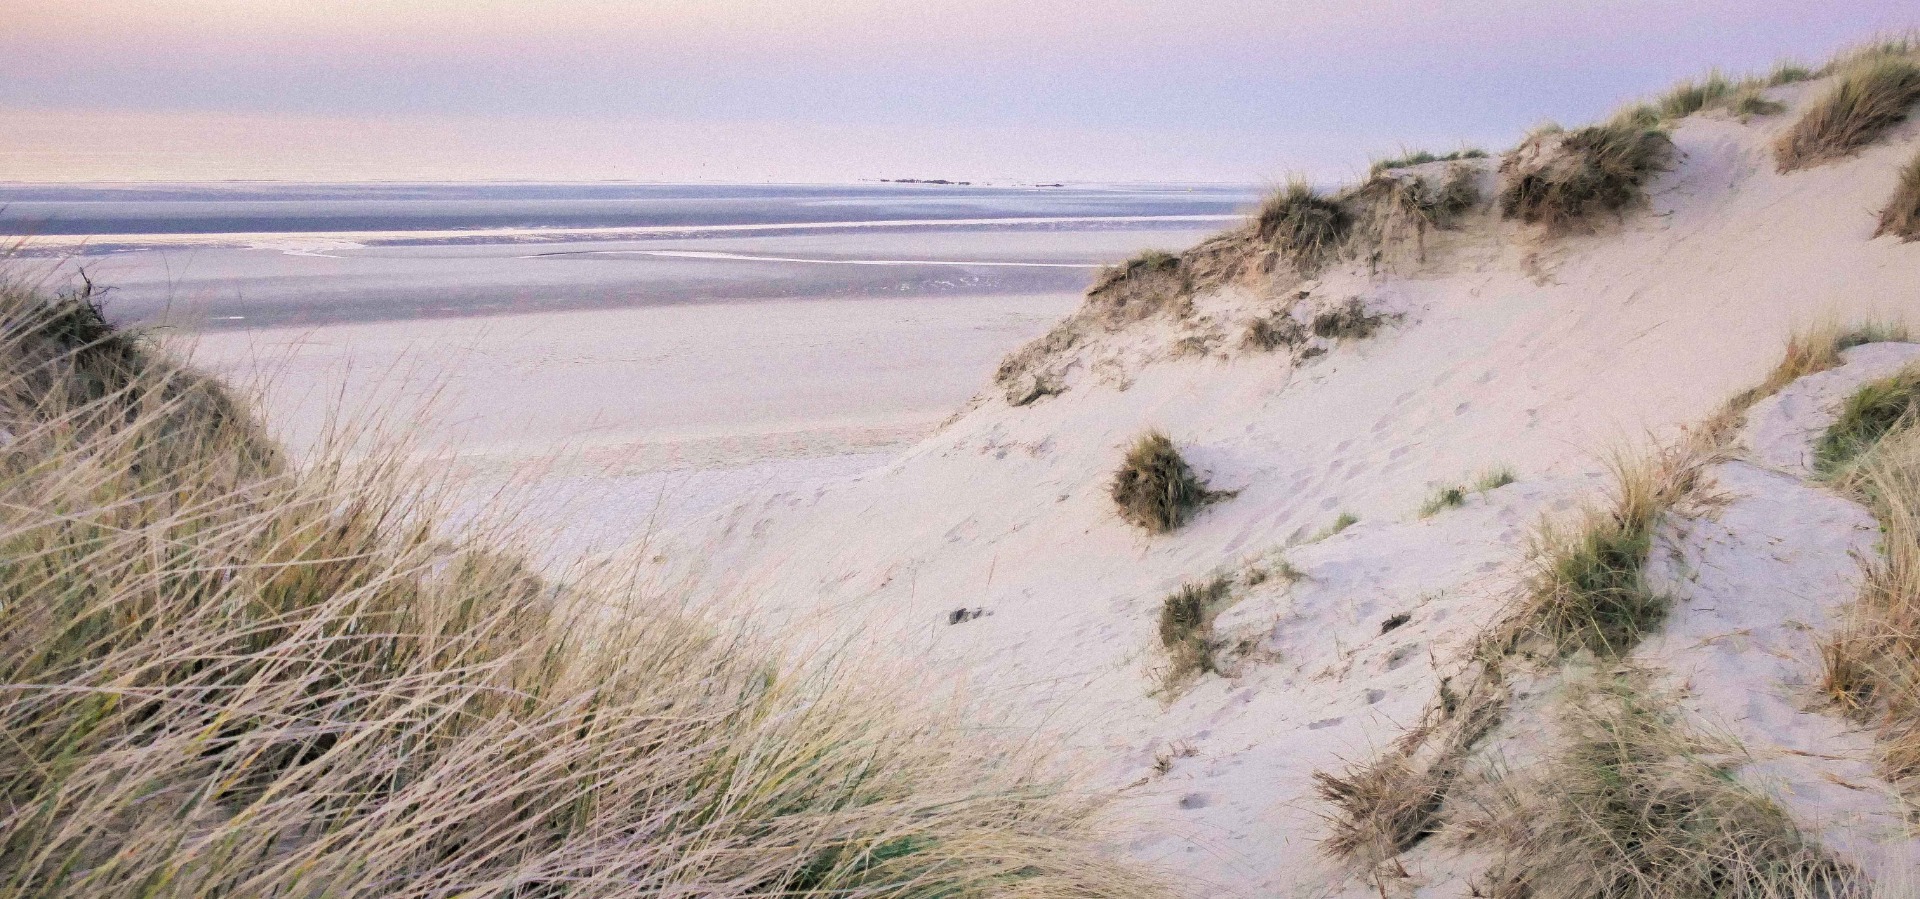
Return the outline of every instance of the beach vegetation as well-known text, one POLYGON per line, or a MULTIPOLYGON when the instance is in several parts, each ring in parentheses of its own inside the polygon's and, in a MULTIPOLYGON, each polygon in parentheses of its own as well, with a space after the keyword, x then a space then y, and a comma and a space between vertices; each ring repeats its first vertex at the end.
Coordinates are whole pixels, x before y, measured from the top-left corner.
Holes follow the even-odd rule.
POLYGON ((1317 337, 1337 340, 1364 339, 1373 335, 1385 322, 1386 316, 1370 312, 1360 298, 1352 298, 1347 301, 1324 310, 1313 317, 1309 325, 1311 332, 1317 337))
POLYGON ((1875 236, 1891 235, 1905 242, 1920 240, 1920 153, 1916 153, 1899 171, 1898 180, 1892 196, 1881 211, 1875 236))
POLYGON ((1290 348, 1302 345, 1307 339, 1306 329, 1291 315, 1285 311, 1253 319, 1247 326, 1243 334, 1242 345, 1247 348, 1265 352, 1269 352, 1283 347, 1290 348))
POLYGON ((1308 539, 1309 543, 1318 542, 1339 534, 1353 525, 1359 523, 1359 518, 1350 512, 1342 511, 1326 527, 1308 539))
POLYGON ((1498 201, 1503 216, 1561 232, 1600 213, 1619 212, 1644 200, 1644 184, 1654 174, 1665 169, 1672 154, 1672 144, 1663 130, 1627 121, 1615 121, 1570 132, 1561 137, 1530 141, 1502 166, 1506 178, 1498 201))
POLYGON ((1118 327, 1158 315, 1170 313, 1177 317, 1186 315, 1191 307, 1192 283, 1179 255, 1150 249, 1122 263, 1103 269, 1087 292, 1090 310, 1109 327, 1118 327))
POLYGON ((1771 86, 1781 86, 1805 81, 1816 77, 1815 72, 1807 67, 1792 60, 1783 60, 1774 67, 1766 78, 1766 85, 1771 86))
POLYGON ((1485 828, 1501 856, 1491 876, 1495 895, 1564 899, 1641 896, 1647 899, 1815 899, 1867 895, 1865 876, 1817 844, 1774 800, 1733 778, 1727 759, 1739 759, 1738 747, 1692 734, 1678 721, 1669 699, 1655 690, 1646 674, 1630 671, 1608 673, 1574 685, 1558 704, 1559 739, 1540 769, 1497 792, 1485 828))
POLYGON ((1352 216, 1337 200, 1323 195, 1306 180, 1296 178, 1268 198, 1255 215, 1254 229, 1257 239, 1277 249, 1303 271, 1313 271, 1336 254, 1346 239, 1352 226, 1352 216))
POLYGON ((1891 376, 1863 385, 1845 401, 1835 422, 1824 432, 1815 445, 1815 471, 1829 480, 1841 479, 1854 462, 1895 429, 1910 426, 1920 412, 1920 367, 1910 367, 1891 376))
POLYGON ((1842 486, 1869 505, 1881 529, 1879 553, 1864 564, 1864 580, 1857 600, 1844 616, 1841 625, 1822 647, 1823 667, 1822 688, 1842 710, 1875 729, 1884 774, 1909 800, 1920 801, 1920 429, 1907 424, 1891 428, 1861 450, 1842 486))
POLYGON ((1510 468, 1502 466, 1490 469, 1477 476, 1471 483, 1463 485, 1448 485, 1436 488, 1420 508, 1419 517, 1424 519, 1450 508, 1463 506, 1469 496, 1494 490, 1514 482, 1515 476, 1510 468))
POLYGON ((1545 644, 1553 656, 1564 656, 1583 650, 1605 657, 1623 656, 1664 620, 1670 599, 1650 586, 1644 571, 1661 516, 1694 487, 1703 459, 1682 449, 1631 457, 1622 453, 1611 460, 1613 491, 1604 500, 1584 506, 1569 521, 1544 521, 1534 536, 1529 557, 1531 569, 1517 609, 1507 625, 1507 646, 1516 648, 1534 639, 1545 644))
POLYGON ((1848 156, 1880 138, 1888 130, 1905 120, 1920 99, 1920 65, 1902 55, 1871 55, 1843 69, 1836 83, 1809 106, 1801 116, 1779 139, 1774 147, 1778 170, 1789 172, 1848 156))
POLYGON ((1210 503, 1233 496, 1231 492, 1211 490, 1189 465, 1166 435, 1156 430, 1149 430, 1136 439, 1126 454, 1111 483, 1110 494, 1123 520, 1156 534, 1171 532, 1184 524, 1201 508, 1210 503))
POLYGON ((290 464, 245 401, 134 336, 113 330, 86 294, 52 299, 12 286, 0 291, 0 559, 0 865, 8 896, 622 897, 636 895, 832 897, 1136 897, 1161 891, 1098 848, 1096 807, 1021 743, 992 737, 957 706, 887 677, 849 676, 863 663, 850 656, 812 661, 707 618, 610 564, 542 574, 524 560, 511 524, 446 524, 443 484, 400 448, 348 433, 290 464))
POLYGON ((1220 648, 1214 633, 1213 622, 1218 611, 1232 598, 1232 580, 1222 575, 1201 583, 1187 584, 1163 599, 1158 624, 1159 640, 1168 657, 1169 667, 1163 678, 1164 685, 1179 685, 1198 675, 1218 672, 1218 652, 1220 648))
POLYGON ((1677 120, 1729 100, 1738 91, 1738 85, 1717 69, 1699 81, 1685 81, 1671 89, 1656 102, 1659 118, 1677 120))
POLYGON ((1489 154, 1485 150, 1478 148, 1463 148, 1444 154, 1436 154, 1426 150, 1412 151, 1403 151, 1400 155, 1373 161, 1369 168, 1369 176, 1377 176, 1393 170, 1437 162, 1449 162, 1487 158, 1489 154))

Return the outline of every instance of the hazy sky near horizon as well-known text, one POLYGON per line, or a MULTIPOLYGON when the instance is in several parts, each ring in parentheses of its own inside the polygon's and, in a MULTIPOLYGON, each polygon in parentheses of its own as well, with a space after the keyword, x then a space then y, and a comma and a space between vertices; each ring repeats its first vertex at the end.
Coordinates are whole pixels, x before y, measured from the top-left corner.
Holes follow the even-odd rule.
POLYGON ((1539 120, 1594 120, 1622 101, 1710 69, 1763 70, 1783 56, 1813 61, 1876 32, 1920 25, 1913 0, 1318 0, 945 0, 9 0, 0 21, 0 180, 287 178, 317 180, 461 178, 842 181, 876 177, 1272 181, 1292 171, 1338 179, 1401 147, 1503 146, 1539 120))

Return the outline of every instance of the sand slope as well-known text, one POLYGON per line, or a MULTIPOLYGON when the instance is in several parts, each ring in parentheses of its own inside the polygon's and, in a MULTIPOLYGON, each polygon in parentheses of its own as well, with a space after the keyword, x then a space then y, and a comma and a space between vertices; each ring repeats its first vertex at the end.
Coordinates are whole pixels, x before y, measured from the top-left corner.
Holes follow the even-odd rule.
MULTIPOLYGON (((1358 263, 1279 290, 1232 289, 1197 298, 1193 316, 1150 319, 1078 347, 1061 361, 1067 392, 1017 409, 989 390, 893 466, 853 481, 763 498, 707 521, 666 564, 708 588, 753 599, 768 626, 817 635, 848 633, 920 660, 972 692, 1038 721, 1079 750, 1096 784, 1122 791, 1128 853, 1169 867, 1201 894, 1243 896, 1379 895, 1320 856, 1326 808, 1312 798, 1311 772, 1365 760, 1415 722, 1465 649, 1514 594, 1530 525, 1604 488, 1604 453, 1619 446, 1671 439, 1768 372, 1793 329, 1823 318, 1912 317, 1920 305, 1920 246, 1872 238, 1876 213, 1920 138, 1913 123, 1855 158, 1789 175, 1776 175, 1768 146, 1793 113, 1744 121, 1705 112, 1676 128, 1677 165, 1652 183, 1651 204, 1589 234, 1552 238, 1487 215, 1428 239, 1425 261, 1375 271, 1358 263), (1219 627, 1250 647, 1225 676, 1207 676, 1168 702, 1154 696, 1158 602, 1181 584, 1283 560, 1306 575, 1243 588, 1219 627), (1105 488, 1126 444, 1148 425, 1164 429, 1214 485, 1241 491, 1171 536, 1148 538, 1116 517, 1105 488), (1399 318, 1370 339, 1342 342, 1306 362, 1237 347, 1245 322, 1275 310, 1324 308, 1354 298, 1399 318), (1509 464, 1520 480, 1427 519, 1415 514, 1430 490, 1509 464), (1310 540, 1345 510, 1361 523, 1325 540, 1310 540), (960 607, 987 614, 949 625, 960 607)), ((1805 482, 1805 448, 1849 386, 1914 356, 1910 346, 1854 349, 1847 366, 1798 385, 1753 411, 1739 459, 1709 472, 1725 501, 1699 518, 1664 522, 1655 574, 1677 599, 1668 629, 1636 654, 1681 687, 1704 724, 1738 737, 1752 759, 1740 776, 1781 797, 1804 825, 1862 863, 1912 852, 1867 758, 1868 738, 1810 707, 1813 637, 1851 592, 1859 554, 1872 548, 1872 521, 1860 507, 1805 482)), ((1408 857, 1403 895, 1468 896, 1482 861, 1462 847, 1425 844, 1408 857)), ((1774 99, 1801 105, 1822 83, 1772 90, 1774 99)), ((1525 733, 1509 735, 1502 751, 1526 755, 1525 733)))

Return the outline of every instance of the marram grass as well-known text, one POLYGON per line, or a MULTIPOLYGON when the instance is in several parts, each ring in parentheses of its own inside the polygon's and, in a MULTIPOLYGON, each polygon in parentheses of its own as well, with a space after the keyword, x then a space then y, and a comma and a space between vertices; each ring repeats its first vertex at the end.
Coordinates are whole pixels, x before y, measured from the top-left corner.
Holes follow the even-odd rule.
POLYGON ((451 538, 433 525, 437 504, 400 453, 323 453, 294 467, 266 442, 244 404, 75 306, 9 288, 0 295, 0 769, 0 897, 987 897, 1134 897, 1160 890, 1100 852, 1094 804, 1067 790, 1031 752, 983 736, 938 696, 854 684, 855 660, 783 660, 777 649, 687 616, 616 572, 583 570, 555 580, 520 563, 507 536, 480 527, 451 538))

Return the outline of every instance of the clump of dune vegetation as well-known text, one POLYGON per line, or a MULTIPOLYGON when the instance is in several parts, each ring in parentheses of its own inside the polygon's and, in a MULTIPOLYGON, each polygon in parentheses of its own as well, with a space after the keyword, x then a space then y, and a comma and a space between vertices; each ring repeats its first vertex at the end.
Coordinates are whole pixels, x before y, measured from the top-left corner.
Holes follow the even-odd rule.
POLYGON ((1920 368, 1908 368, 1892 376, 1864 385, 1846 400, 1837 419, 1815 444, 1815 471, 1828 478, 1838 478, 1856 461, 1896 428, 1910 425, 1920 410, 1920 368))
MULTIPOLYGON (((1837 634, 1823 647, 1825 691, 1849 713, 1877 728, 1885 774, 1912 800, 1920 800, 1920 432, 1907 417, 1866 446, 1858 446, 1859 456, 1849 470, 1848 486, 1869 503, 1883 531, 1879 557, 1867 564, 1860 596, 1837 634)), ((1846 443, 1857 445, 1858 435, 1845 438, 1846 443)), ((1836 431, 1855 427, 1836 423, 1836 431)))
POLYGON ((1490 491, 1513 483, 1516 477, 1511 469, 1503 466, 1490 469, 1477 476, 1473 482, 1463 485, 1448 485, 1436 488, 1419 510, 1419 517, 1428 518, 1446 509, 1463 506, 1469 496, 1490 491))
POLYGON ((1503 216, 1546 227, 1551 231, 1564 231, 1599 214, 1619 212, 1644 201, 1644 182, 1667 166, 1673 147, 1664 131, 1625 118, 1564 134, 1531 139, 1502 165, 1505 182, 1498 201, 1503 216))
MULTIPOLYGON (((1418 723, 1377 758, 1337 774, 1321 770, 1314 773, 1316 795, 1335 810, 1327 818, 1329 833, 1321 849, 1330 856, 1344 860, 1379 880, 1390 861, 1441 830, 1446 799, 1466 770, 1470 751, 1502 722, 1506 707, 1505 689, 1498 665, 1485 667, 1464 695, 1451 689, 1451 678, 1441 681, 1441 700, 1428 708, 1418 723)), ((1388 868, 1394 874, 1404 876, 1404 869, 1388 868)))
POLYGON ((1369 176, 1376 176, 1392 170, 1437 162, 1451 162, 1486 158, 1489 154, 1484 150, 1477 148, 1465 148, 1444 154, 1435 154, 1426 150, 1405 152, 1398 156, 1377 160, 1370 165, 1369 176))
POLYGON ((1255 216, 1254 229, 1257 239, 1277 249, 1303 271, 1312 271, 1335 255, 1347 237, 1352 225, 1351 213, 1334 199, 1323 195, 1305 180, 1296 179, 1265 201, 1255 216))
POLYGON ((1155 250, 1144 252, 1121 264, 1104 269, 1087 292, 1090 303, 1109 325, 1122 325, 1167 312, 1185 314, 1192 286, 1178 255, 1155 250))
POLYGON ((1774 394, 1800 377, 1838 367, 1842 362, 1842 352, 1853 347, 1884 341, 1907 341, 1910 335, 1907 327, 1897 322, 1867 321, 1845 329, 1835 322, 1827 321, 1793 334, 1780 361, 1761 384, 1735 395, 1701 429, 1702 438, 1717 444, 1729 439, 1748 411, 1758 401, 1774 394))
POLYGON ((1768 99, 1756 89, 1746 89, 1737 94, 1729 105, 1730 112, 1743 119, 1754 116, 1769 116, 1784 112, 1787 108, 1785 104, 1768 99))
POLYGON ((1906 119, 1915 104, 1920 102, 1920 65, 1902 55, 1872 55, 1848 67, 1827 93, 1813 103, 1775 145, 1777 168, 1784 173, 1848 156, 1878 139, 1883 133, 1906 119))
POLYGON ((1254 319, 1248 324, 1243 334, 1242 345, 1247 348, 1262 351, 1271 351, 1284 347, 1297 347, 1307 340, 1307 332, 1302 324, 1285 311, 1254 319))
POLYGON ((1309 543, 1321 541, 1336 535, 1359 522, 1359 518, 1350 512, 1342 511, 1326 527, 1308 539, 1309 543))
POLYGON ((1687 732, 1645 676, 1631 671, 1604 676, 1577 687, 1560 703, 1562 737, 1540 772, 1507 790, 1487 826, 1503 857, 1493 872, 1494 895, 1560 899, 1627 897, 1658 899, 1828 899, 1867 895, 1866 879, 1802 833, 1778 803, 1732 779, 1726 762, 1737 750, 1687 732))
POLYGON ((359 439, 293 465, 266 438, 244 402, 107 323, 85 296, 51 299, 8 287, 0 300, 0 648, 0 877, 8 896, 722 897, 1141 896, 1159 891, 1095 849, 1093 807, 1066 791, 1037 756, 999 743, 912 689, 857 688, 835 672, 853 659, 813 664, 686 614, 617 571, 585 568, 551 578, 522 563, 509 532, 477 524, 454 533, 438 526, 439 494, 404 455, 359 439))
POLYGON ((1657 106, 1659 114, 1666 119, 1680 119, 1729 100, 1738 90, 1736 83, 1717 70, 1713 70, 1703 80, 1682 82, 1659 99, 1657 106))
POLYGON ((1158 637, 1169 659, 1169 667, 1163 678, 1164 685, 1173 686, 1199 675, 1218 672, 1218 647, 1213 628, 1214 617, 1231 596, 1232 579, 1221 575, 1203 583, 1185 585, 1162 601, 1158 626, 1158 637))
POLYGON ((1530 557, 1533 566, 1524 595, 1508 628, 1507 644, 1515 647, 1537 639, 1558 656, 1584 650, 1608 657, 1626 653, 1665 619, 1669 599, 1649 586, 1644 571, 1659 519, 1693 488, 1706 457, 1693 446, 1661 451, 1637 458, 1618 456, 1612 461, 1613 493, 1604 502, 1586 506, 1570 521, 1546 522, 1535 535, 1530 557))
POLYGON ((1416 257, 1424 261, 1426 235, 1429 230, 1450 228, 1479 205, 1478 169, 1472 165, 1456 164, 1449 167, 1447 179, 1437 184, 1427 177, 1378 173, 1362 183, 1341 193, 1336 200, 1353 218, 1353 241, 1374 250, 1376 262, 1381 251, 1410 242, 1416 247, 1416 257))
POLYGON ((1816 77, 1814 72, 1802 64, 1789 60, 1783 60, 1774 67, 1766 78, 1766 83, 1770 86, 1779 86, 1801 82, 1816 77))
POLYGON ((1333 340, 1364 339, 1375 333, 1386 321, 1387 316, 1369 311, 1362 299, 1352 298, 1345 302, 1326 309, 1314 316, 1308 326, 1315 336, 1333 340))
POLYGON ((1110 493, 1123 519, 1152 533, 1167 533, 1183 525, 1204 505, 1233 496, 1231 492, 1210 490, 1187 463, 1169 438, 1161 432, 1150 430, 1140 436, 1130 448, 1112 481, 1110 493))
POLYGON ((1893 195, 1881 212, 1875 236, 1892 235, 1903 241, 1920 240, 1920 154, 1916 154, 1900 171, 1899 178, 1893 195))

